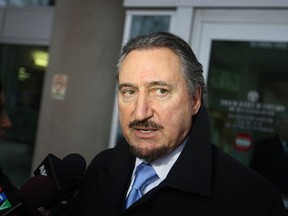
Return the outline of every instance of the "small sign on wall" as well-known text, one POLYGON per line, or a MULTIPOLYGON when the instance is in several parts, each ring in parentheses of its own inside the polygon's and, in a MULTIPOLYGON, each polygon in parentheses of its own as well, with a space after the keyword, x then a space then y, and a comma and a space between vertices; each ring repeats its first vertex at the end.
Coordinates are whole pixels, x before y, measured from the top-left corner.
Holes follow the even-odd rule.
POLYGON ((68 78, 67 75, 63 74, 55 74, 52 80, 52 84, 51 95, 52 98, 58 100, 62 100, 66 97, 65 96, 67 85, 68 78))
POLYGON ((234 145, 237 150, 243 152, 248 152, 252 147, 252 138, 249 134, 245 133, 238 133, 234 141, 234 145))

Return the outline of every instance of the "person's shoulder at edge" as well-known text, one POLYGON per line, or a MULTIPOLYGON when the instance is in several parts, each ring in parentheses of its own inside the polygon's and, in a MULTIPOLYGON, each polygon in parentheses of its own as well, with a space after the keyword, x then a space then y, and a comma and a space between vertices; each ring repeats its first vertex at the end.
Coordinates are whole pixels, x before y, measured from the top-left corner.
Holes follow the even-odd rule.
POLYGON ((253 189, 251 193, 258 191, 264 194, 267 193, 269 194, 280 195, 279 191, 273 184, 260 174, 253 170, 236 159, 213 144, 212 150, 215 152, 215 156, 214 163, 216 175, 220 176, 229 182, 229 184, 236 187, 237 185, 238 190, 253 189))
POLYGON ((227 153, 221 150, 217 147, 213 145, 212 149, 214 157, 213 163, 214 169, 214 180, 215 182, 214 189, 228 194, 232 201, 233 200, 231 196, 236 195, 238 201, 244 202, 242 205, 245 203, 249 206, 252 204, 255 210, 259 208, 265 211, 270 215, 275 215, 282 216, 287 215, 284 205, 283 199, 280 192, 274 185, 261 175, 247 166, 241 162, 237 160, 227 153))

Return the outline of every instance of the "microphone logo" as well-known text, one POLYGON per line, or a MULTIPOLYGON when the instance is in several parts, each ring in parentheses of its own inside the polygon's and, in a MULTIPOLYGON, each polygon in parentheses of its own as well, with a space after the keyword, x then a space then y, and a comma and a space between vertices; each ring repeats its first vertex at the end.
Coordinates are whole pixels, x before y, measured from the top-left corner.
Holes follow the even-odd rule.
POLYGON ((45 166, 43 165, 39 167, 40 174, 46 176, 47 176, 47 171, 46 173, 45 166))
POLYGON ((2 190, 2 187, 0 187, 0 211, 5 210, 12 207, 12 206, 7 198, 5 194, 2 190))

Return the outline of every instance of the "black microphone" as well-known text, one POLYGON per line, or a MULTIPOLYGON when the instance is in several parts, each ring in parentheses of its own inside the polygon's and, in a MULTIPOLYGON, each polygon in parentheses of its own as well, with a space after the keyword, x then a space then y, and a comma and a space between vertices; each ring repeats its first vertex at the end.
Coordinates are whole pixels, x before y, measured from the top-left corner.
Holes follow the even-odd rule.
POLYGON ((84 158, 78 154, 71 154, 66 156, 62 160, 51 154, 48 154, 47 156, 34 172, 35 175, 22 185, 19 190, 10 183, 10 181, 6 181, 0 182, 0 216, 38 216, 42 215, 36 210, 41 207, 45 209, 56 208, 52 211, 63 212, 67 207, 67 205, 62 205, 62 201, 70 199, 70 197, 74 195, 82 181, 82 178, 86 169, 86 163, 84 158))
MULTIPOLYGON (((35 176, 40 175, 48 176, 53 179, 59 191, 57 199, 55 199, 54 205, 57 204, 71 196, 75 193, 80 185, 81 185, 86 168, 86 162, 84 158, 79 154, 75 153, 65 156, 62 160, 50 153, 46 157, 35 170, 34 173, 35 176)), ((45 208, 51 208, 53 205, 46 205, 45 208)))
POLYGON ((58 196, 59 192, 57 187, 53 179, 47 176, 37 175, 39 176, 34 176, 27 181, 21 186, 19 190, 19 194, 22 198, 29 208, 31 208, 35 210, 39 208, 47 205, 51 205, 54 203, 58 196))
POLYGON ((44 176, 35 176, 26 181, 19 190, 10 184, 1 184, 1 197, 2 203, 1 205, 4 209, 0 213, 1 216, 40 216, 41 214, 36 210, 43 206, 54 202, 58 194, 58 190, 55 183, 50 177, 44 176))

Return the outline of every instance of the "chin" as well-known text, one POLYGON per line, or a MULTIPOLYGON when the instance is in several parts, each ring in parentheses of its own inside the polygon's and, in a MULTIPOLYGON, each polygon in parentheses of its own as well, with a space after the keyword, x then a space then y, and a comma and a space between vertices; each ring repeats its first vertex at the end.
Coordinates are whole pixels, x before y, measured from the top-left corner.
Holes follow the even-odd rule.
POLYGON ((132 153, 134 156, 144 160, 149 163, 155 160, 160 158, 168 153, 169 151, 168 147, 164 146, 156 147, 154 146, 153 148, 143 147, 141 149, 141 147, 129 144, 130 149, 132 153))

